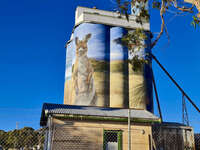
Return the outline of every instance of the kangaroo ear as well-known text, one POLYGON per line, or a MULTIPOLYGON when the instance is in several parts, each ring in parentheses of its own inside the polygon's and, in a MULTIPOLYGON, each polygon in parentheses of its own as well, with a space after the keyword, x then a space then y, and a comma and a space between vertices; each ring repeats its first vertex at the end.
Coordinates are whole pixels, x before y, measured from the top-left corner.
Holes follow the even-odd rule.
POLYGON ((79 41, 78 37, 76 37, 75 40, 75 44, 78 45, 79 41))
POLYGON ((87 34, 85 38, 85 41, 88 42, 88 41, 91 37, 91 34, 87 34))

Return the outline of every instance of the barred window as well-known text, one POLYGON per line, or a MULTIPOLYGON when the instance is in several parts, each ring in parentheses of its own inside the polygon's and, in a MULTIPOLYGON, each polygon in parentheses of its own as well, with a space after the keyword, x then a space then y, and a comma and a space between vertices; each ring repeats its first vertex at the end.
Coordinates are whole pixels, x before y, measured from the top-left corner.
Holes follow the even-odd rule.
POLYGON ((104 130, 103 149, 106 150, 122 150, 122 131, 120 130, 104 130))

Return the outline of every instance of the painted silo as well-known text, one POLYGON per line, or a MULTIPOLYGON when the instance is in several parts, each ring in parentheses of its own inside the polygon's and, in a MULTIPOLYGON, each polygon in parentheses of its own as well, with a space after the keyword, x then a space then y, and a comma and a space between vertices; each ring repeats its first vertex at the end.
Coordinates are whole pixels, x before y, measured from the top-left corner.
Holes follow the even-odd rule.
POLYGON ((109 92, 110 68, 109 64, 110 54, 110 31, 108 26, 100 24, 83 23, 78 26, 74 29, 73 44, 74 46, 72 51, 74 52, 73 55, 71 75, 71 92, 73 93, 71 99, 73 100, 69 100, 70 104, 76 105, 109 106, 109 92))
POLYGON ((127 30, 121 27, 112 27, 110 30, 110 107, 115 107, 128 108, 128 101, 129 97, 128 90, 129 86, 128 88, 129 81, 128 83, 128 49, 121 44, 121 39, 126 33, 127 35, 127 30))
MULTIPOLYGON (((124 18, 120 18, 117 13, 79 7, 76 12, 76 20, 75 22, 76 26, 73 33, 73 36, 67 46, 65 90, 64 103, 74 105, 81 105, 110 107, 131 108, 146 109, 152 112, 153 110, 152 87, 151 58, 145 54, 152 52, 150 51, 150 36, 143 42, 148 46, 138 50, 136 49, 135 53, 133 54, 145 59, 149 59, 149 63, 143 65, 141 71, 134 71, 133 66, 128 62, 131 57, 126 47, 121 44, 121 39, 127 32, 126 28, 130 32, 139 27, 140 25, 135 22, 134 16, 130 16, 128 23, 124 18)), ((149 23, 147 21, 143 26, 146 31, 149 31, 149 23)))
POLYGON ((129 58, 135 57, 136 56, 142 59, 148 60, 148 63, 144 64, 141 69, 137 70, 134 70, 132 65, 130 63, 129 66, 129 107, 131 108, 146 109, 152 112, 153 112, 153 104, 152 85, 152 76, 151 59, 149 55, 147 54, 151 53, 150 44, 151 40, 150 37, 150 33, 146 33, 147 38, 144 42, 145 47, 141 48, 142 49, 135 48, 135 53, 131 56, 129 53, 129 58))
MULTIPOLYGON (((133 68, 133 67, 130 63, 129 66, 129 104, 130 108, 134 108, 145 109, 150 110, 148 111, 153 112, 153 98, 152 79, 152 70, 151 57, 147 54, 151 53, 150 45, 151 43, 150 32, 145 32, 146 36, 147 36, 146 40, 143 41, 143 44, 146 46, 140 49, 136 48, 135 49, 135 53, 131 57, 129 54, 129 58, 132 58, 133 56, 137 56, 142 59, 148 60, 148 63, 146 63, 142 66, 141 70, 134 71, 133 68)), ((136 2, 135 4, 131 6, 131 13, 136 16, 139 16, 141 12, 141 8, 144 7, 148 12, 148 2, 136 2)), ((149 21, 147 20, 143 22, 146 23, 148 23, 149 26, 149 21)), ((135 29, 131 30, 128 32, 133 32, 134 30, 135 29)))
POLYGON ((64 104, 71 104, 73 99, 72 96, 73 98, 72 85, 72 62, 74 58, 73 58, 75 50, 74 47, 73 40, 69 40, 71 41, 67 42, 66 47, 66 61, 65 76, 65 81, 64 96, 64 104))

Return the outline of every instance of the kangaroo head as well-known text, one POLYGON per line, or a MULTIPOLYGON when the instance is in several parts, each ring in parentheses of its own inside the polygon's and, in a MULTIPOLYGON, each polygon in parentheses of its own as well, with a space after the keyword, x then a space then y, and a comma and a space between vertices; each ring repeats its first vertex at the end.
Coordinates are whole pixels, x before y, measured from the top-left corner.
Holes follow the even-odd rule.
POLYGON ((87 55, 88 48, 87 47, 87 43, 91 36, 91 34, 87 34, 83 40, 79 40, 77 36, 75 39, 76 47, 76 55, 80 56, 85 55, 87 55))

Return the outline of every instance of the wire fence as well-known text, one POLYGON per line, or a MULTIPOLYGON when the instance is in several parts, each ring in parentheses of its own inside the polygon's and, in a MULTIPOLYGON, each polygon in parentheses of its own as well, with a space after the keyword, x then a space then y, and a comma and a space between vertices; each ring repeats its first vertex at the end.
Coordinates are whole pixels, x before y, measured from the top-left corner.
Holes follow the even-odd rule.
POLYGON ((96 150, 156 150, 199 150, 200 140, 200 134, 194 134, 192 128, 187 126, 174 124, 160 125, 153 125, 152 129, 147 127, 142 126, 135 126, 131 125, 130 133, 129 131, 128 128, 128 124, 124 124, 123 126, 111 125, 106 124, 98 126, 98 124, 92 125, 87 126, 81 123, 78 126, 77 123, 69 123, 69 122, 62 125, 53 125, 49 137, 48 142, 49 140, 50 145, 48 150, 78 150, 76 149, 83 150, 89 150, 87 149, 96 150), (130 135, 130 142, 128 142, 129 138, 129 133, 130 135))
POLYGON ((194 140, 194 135, 192 129, 189 127, 183 127, 185 126, 179 127, 173 127, 171 126, 169 127, 157 125, 158 126, 153 126, 152 133, 153 138, 154 142, 154 149, 157 150, 195 150, 195 146, 196 148, 196 150, 198 150, 197 146, 196 145, 200 142, 194 140))
MULTIPOLYGON (((36 130, 32 129, 34 128, 26 127, 18 130, 14 130, 6 132, 0 129, 0 150, 89 150, 128 150, 128 128, 124 127, 119 128, 113 127, 107 127, 104 129, 100 127, 82 126, 63 125, 61 126, 55 126, 50 129, 48 128, 43 128, 36 130), (50 146, 47 145, 50 144, 50 146)), ((172 129, 154 126, 152 130, 152 138, 150 135, 150 131, 148 134, 148 130, 144 130, 140 128, 130 129, 131 136, 131 150, 195 150, 200 150, 200 134, 195 134, 193 135, 191 131, 187 129, 181 130, 177 128, 172 129)))
POLYGON ((195 144, 195 146, 196 150, 200 150, 200 133, 196 134, 194 134, 195 144))
MULTIPOLYGON (((0 124, 0 150, 111 150, 128 150, 129 145, 128 138, 129 138, 128 133, 128 122, 124 123, 122 127, 118 127, 114 124, 110 126, 104 126, 100 127, 88 125, 82 125, 76 126, 72 123, 68 122, 67 124, 56 126, 55 125, 35 130, 34 128, 38 128, 35 124, 39 125, 39 119, 40 115, 36 115, 38 112, 38 110, 31 110, 22 121, 16 121, 22 114, 12 113, 17 116, 15 121, 14 119, 7 117, 1 117, 0 124), (11 126, 11 123, 8 121, 12 121, 12 126, 21 129, 17 129, 8 131, 4 131, 6 126, 11 126)), ((130 150, 200 150, 200 134, 193 134, 190 128, 178 129, 180 128, 168 128, 165 126, 160 125, 160 126, 153 125, 151 132, 142 128, 131 128, 130 133, 131 140, 130 138, 130 150)))
POLYGON ((30 127, 25 127, 23 128, 18 130, 14 130, 6 132, 7 131, 0 130, 0 150, 44 150, 45 136, 47 129, 48 128, 43 128, 36 130, 30 127))
MULTIPOLYGON (((89 126, 83 125, 72 125, 66 124, 68 125, 57 125, 53 127, 49 133, 50 133, 49 137, 48 142, 50 145, 48 146, 48 150, 127 150, 129 145, 128 144, 128 128, 127 124, 124 125, 119 127, 112 125, 108 125, 104 124, 103 126, 99 126, 95 124, 94 126, 88 125, 89 126)), ((150 132, 149 127, 145 130, 138 127, 137 128, 131 129, 130 132, 132 138, 130 139, 131 149, 134 150, 150 150, 151 145, 150 141, 150 132), (138 138, 133 138, 136 137, 138 138)))

